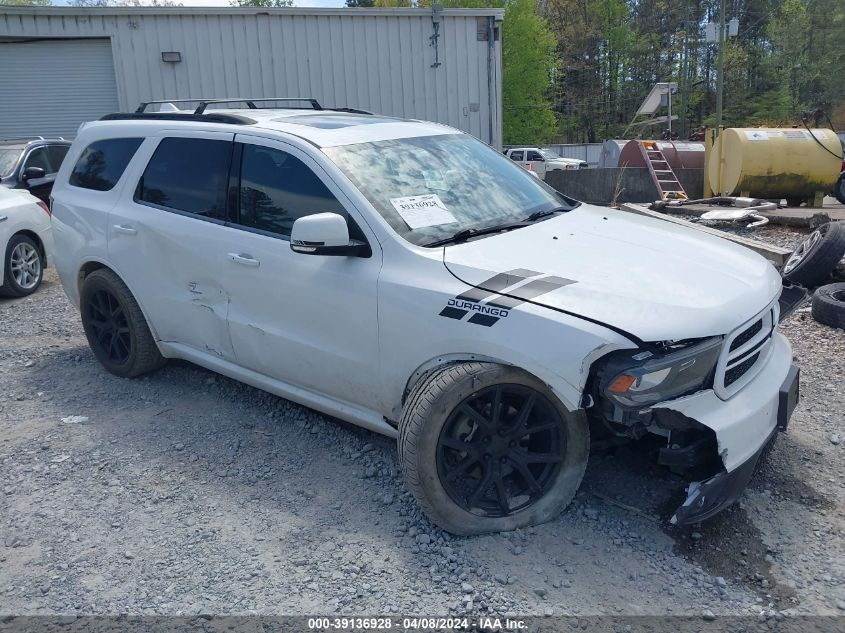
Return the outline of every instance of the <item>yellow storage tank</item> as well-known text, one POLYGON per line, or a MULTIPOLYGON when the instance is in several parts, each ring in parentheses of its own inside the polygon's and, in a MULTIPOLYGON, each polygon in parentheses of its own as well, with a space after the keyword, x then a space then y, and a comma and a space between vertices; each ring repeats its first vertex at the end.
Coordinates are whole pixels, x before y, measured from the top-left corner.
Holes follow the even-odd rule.
POLYGON ((739 195, 757 198, 778 199, 784 198, 792 204, 807 200, 820 205, 822 197, 830 192, 839 175, 842 163, 842 146, 836 134, 829 129, 812 129, 812 135, 807 129, 787 128, 783 129, 765 128, 729 128, 722 131, 711 152, 707 166, 709 180, 715 194, 739 195))

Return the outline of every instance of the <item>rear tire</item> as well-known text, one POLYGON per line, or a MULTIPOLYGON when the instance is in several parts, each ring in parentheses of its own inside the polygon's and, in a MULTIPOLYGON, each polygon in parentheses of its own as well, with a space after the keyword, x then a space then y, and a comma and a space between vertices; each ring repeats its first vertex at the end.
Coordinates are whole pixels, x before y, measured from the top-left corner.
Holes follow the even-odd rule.
POLYGON ((583 411, 569 412, 543 382, 517 368, 489 363, 470 362, 444 366, 433 371, 418 382, 409 394, 400 423, 399 456, 406 483, 422 509, 435 524, 452 533, 464 535, 511 530, 552 520, 570 503, 583 477, 589 453, 589 427, 583 411))
POLYGON ((782 273, 783 277, 788 280, 806 287, 813 287, 821 285, 829 278, 831 273, 845 253, 845 222, 839 221, 833 221, 821 226, 799 245, 784 265, 782 273))
POLYGON ((136 300, 120 277, 109 269, 98 269, 87 276, 83 281, 80 298, 80 308, 83 327, 90 346, 96 358, 109 372, 122 377, 136 377, 159 368, 166 362, 160 353, 141 310, 136 300))
POLYGON ((44 262, 41 250, 34 240, 24 234, 16 234, 9 240, 4 256, 4 274, 3 283, 0 287, 0 296, 17 298, 29 295, 36 291, 41 284, 43 277, 44 262))
POLYGON ((839 328, 845 330, 845 283, 834 283, 818 288, 812 298, 812 317, 818 322, 835 328, 839 328))

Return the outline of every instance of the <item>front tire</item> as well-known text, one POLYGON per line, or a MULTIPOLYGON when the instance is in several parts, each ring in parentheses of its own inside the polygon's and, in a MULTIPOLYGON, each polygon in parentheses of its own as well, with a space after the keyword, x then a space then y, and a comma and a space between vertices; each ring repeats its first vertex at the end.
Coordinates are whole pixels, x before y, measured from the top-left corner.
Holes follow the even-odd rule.
POLYGON ((136 300, 120 277, 109 269, 98 269, 88 275, 83 282, 80 297, 80 308, 83 327, 90 346, 96 358, 109 372, 122 377, 136 377, 161 367, 166 362, 160 353, 142 312, 136 300))
POLYGON ((0 289, 0 295, 8 297, 22 297, 32 294, 41 284, 43 277, 43 259, 40 247, 28 236, 21 234, 16 234, 10 239, 5 252, 3 285, 0 289))
POLYGON ((452 533, 466 535, 510 530, 552 520, 570 503, 583 477, 589 453, 589 428, 584 412, 569 412, 544 383, 518 368, 488 363, 471 362, 445 366, 433 371, 417 383, 409 395, 400 423, 399 456, 406 483, 422 509, 434 523, 452 533))

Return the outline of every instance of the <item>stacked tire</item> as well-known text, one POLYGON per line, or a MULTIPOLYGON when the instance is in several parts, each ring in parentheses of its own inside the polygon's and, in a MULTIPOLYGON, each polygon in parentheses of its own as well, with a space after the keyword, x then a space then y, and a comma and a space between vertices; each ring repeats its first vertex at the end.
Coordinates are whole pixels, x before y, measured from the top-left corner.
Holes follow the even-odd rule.
POLYGON ((799 245, 784 265, 783 276, 786 280, 810 288, 817 288, 812 300, 812 316, 818 322, 832 327, 845 329, 845 283, 829 283, 833 271, 837 269, 845 256, 845 222, 838 221, 828 223, 820 227, 799 245))
POLYGON ((835 283, 823 286, 817 289, 812 300, 812 316, 818 322, 835 328, 839 328, 845 330, 845 283, 835 283))

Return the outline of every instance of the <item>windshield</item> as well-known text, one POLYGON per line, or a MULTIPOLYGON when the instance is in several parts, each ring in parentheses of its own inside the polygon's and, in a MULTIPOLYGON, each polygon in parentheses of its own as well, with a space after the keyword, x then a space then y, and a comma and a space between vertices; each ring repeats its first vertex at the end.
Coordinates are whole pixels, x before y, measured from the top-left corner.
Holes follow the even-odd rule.
POLYGON ((552 150, 540 148, 539 153, 547 160, 556 160, 562 158, 552 150))
POLYGON ((0 147, 0 177, 8 176, 14 168, 17 162, 23 147, 0 147))
POLYGON ((325 152, 373 205, 397 233, 412 243, 422 245, 448 237, 463 229, 479 229, 526 219, 530 214, 563 207, 568 208, 578 204, 556 192, 509 159, 471 136, 463 134, 450 134, 383 141, 326 148, 325 152))

